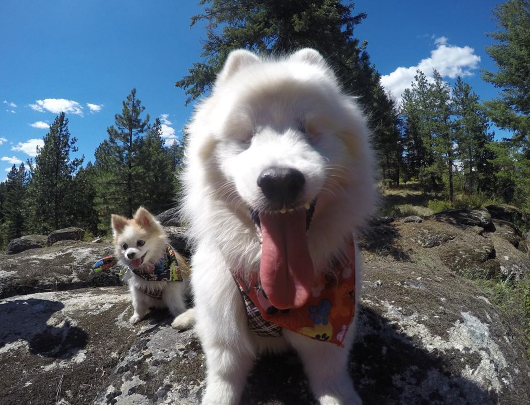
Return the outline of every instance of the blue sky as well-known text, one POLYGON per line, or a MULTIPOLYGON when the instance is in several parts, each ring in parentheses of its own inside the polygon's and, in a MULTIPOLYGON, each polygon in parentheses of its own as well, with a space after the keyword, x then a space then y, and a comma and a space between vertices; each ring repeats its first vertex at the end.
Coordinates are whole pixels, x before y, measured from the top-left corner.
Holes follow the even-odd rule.
MULTIPOLYGON (((66 110, 71 134, 78 138, 78 147, 88 160, 93 161, 95 148, 107 137, 106 128, 114 124, 114 114, 121 112, 122 102, 134 86, 152 121, 161 117, 168 142, 180 136, 182 128, 191 115, 193 106, 184 107, 186 95, 173 84, 185 75, 193 63, 200 60, 201 40, 206 36, 202 25, 190 29, 190 17, 201 12, 195 1, 173 0, 47 0, 0 0, 0 179, 12 165, 35 155, 35 146, 41 143, 49 125, 61 110, 66 110)), ((480 79, 480 69, 495 70, 494 64, 483 48, 492 43, 485 33, 496 29, 491 13, 496 1, 484 0, 453 0, 436 2, 423 0, 364 0, 355 2, 356 12, 365 12, 369 15, 355 30, 357 38, 368 41, 368 51, 372 61, 383 76, 383 85, 398 98, 419 66, 429 75, 435 67, 450 84, 460 74, 484 100, 496 97, 497 90, 480 79)))

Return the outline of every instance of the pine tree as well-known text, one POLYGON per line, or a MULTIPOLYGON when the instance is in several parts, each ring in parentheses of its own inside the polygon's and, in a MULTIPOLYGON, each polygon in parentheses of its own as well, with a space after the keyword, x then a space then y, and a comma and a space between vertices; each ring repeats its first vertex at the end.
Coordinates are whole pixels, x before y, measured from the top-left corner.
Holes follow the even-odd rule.
POLYGON ((157 118, 153 126, 148 130, 146 135, 141 141, 139 151, 142 172, 141 176, 144 184, 141 192, 144 201, 143 205, 151 211, 156 214, 168 209, 175 205, 175 173, 173 160, 170 150, 164 146, 164 141, 162 137, 161 121, 157 118))
POLYGON ((44 146, 39 149, 35 160, 30 187, 31 200, 29 209, 31 213, 32 222, 30 227, 35 231, 42 233, 47 233, 53 230, 73 225, 75 208, 77 203, 73 181, 73 177, 83 162, 84 157, 71 159, 70 152, 77 152, 75 145, 77 141, 76 137, 71 138, 68 128, 68 120, 62 112, 50 127, 50 131, 44 138, 44 146))
POLYGON ((500 127, 514 132, 514 141, 521 142, 528 159, 530 152, 529 141, 530 127, 530 0, 509 0, 497 6, 493 12, 500 30, 487 34, 497 42, 485 49, 494 60, 498 68, 498 72, 483 71, 483 79, 501 89, 501 97, 485 103, 488 109, 488 116, 500 127))
POLYGON ((3 239, 5 243, 9 242, 11 240, 22 236, 24 228, 24 214, 21 202, 24 200, 28 182, 28 176, 23 162, 21 163, 18 169, 15 164, 8 174, 5 184, 4 222, 3 227, 4 237, 3 239))
POLYGON ((94 165, 97 172, 98 180, 96 184, 96 207, 100 221, 99 228, 105 231, 109 229, 110 214, 119 214, 132 217, 134 210, 140 205, 144 203, 141 194, 143 187, 143 180, 141 176, 141 161, 139 157, 139 151, 141 139, 149 124, 149 114, 142 120, 141 115, 145 109, 136 95, 136 90, 134 88, 123 103, 122 114, 115 114, 115 125, 107 128, 108 138, 97 149, 95 153, 96 159, 94 165))
POLYGON ((448 84, 444 82, 441 75, 435 69, 433 73, 434 81, 430 86, 430 91, 432 100, 433 114, 433 120, 432 124, 434 143, 434 150, 436 157, 436 162, 441 165, 441 171, 446 171, 449 191, 449 200, 453 203, 454 195, 454 181, 453 176, 454 172, 455 152, 455 143, 451 119, 452 113, 450 99, 450 88, 448 84))
POLYGON ((455 138, 459 157, 464 175, 464 190, 471 194, 478 192, 486 192, 492 195, 495 189, 495 179, 491 161, 494 157, 492 151, 485 146, 493 140, 493 134, 489 133, 489 122, 482 106, 478 95, 472 91, 470 85, 464 82, 459 76, 453 87, 452 96, 455 138))
POLYGON ((73 180, 73 184, 76 195, 76 202, 74 210, 75 225, 81 227, 94 235, 98 233, 98 216, 95 208, 94 201, 96 197, 96 189, 95 185, 98 181, 96 172, 91 162, 89 162, 85 167, 79 169, 73 180))

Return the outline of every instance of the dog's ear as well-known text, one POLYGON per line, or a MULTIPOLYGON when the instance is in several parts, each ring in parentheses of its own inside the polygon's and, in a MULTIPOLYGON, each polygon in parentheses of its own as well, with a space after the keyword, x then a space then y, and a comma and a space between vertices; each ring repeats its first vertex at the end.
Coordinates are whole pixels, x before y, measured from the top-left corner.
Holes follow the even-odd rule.
POLYGON ((223 68, 218 76, 218 81, 222 82, 231 77, 239 70, 243 67, 256 63, 258 63, 261 61, 258 56, 251 52, 243 49, 239 49, 231 52, 228 56, 223 68))
POLYGON ((136 212, 133 217, 135 222, 140 226, 147 229, 151 227, 156 221, 156 220, 150 212, 146 209, 142 207, 140 207, 136 212))
POLYGON ((114 236, 116 236, 122 233, 124 228, 127 223, 127 219, 124 217, 118 215, 112 214, 111 219, 111 225, 113 230, 114 236))
POLYGON ((326 66, 325 60, 321 54, 317 51, 313 49, 309 48, 305 48, 296 52, 290 56, 290 60, 304 62, 315 65, 326 66))

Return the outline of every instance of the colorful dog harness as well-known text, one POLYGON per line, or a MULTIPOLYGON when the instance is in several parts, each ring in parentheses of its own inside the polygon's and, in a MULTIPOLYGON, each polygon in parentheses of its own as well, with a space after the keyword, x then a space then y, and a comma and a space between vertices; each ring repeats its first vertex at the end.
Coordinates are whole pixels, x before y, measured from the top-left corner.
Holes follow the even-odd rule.
POLYGON ((354 242, 351 241, 346 257, 341 261, 336 262, 333 273, 324 276, 312 286, 312 294, 304 306, 292 309, 280 310, 272 306, 260 284, 259 276, 255 275, 249 283, 238 276, 234 276, 236 283, 241 291, 247 314, 249 328, 259 336, 266 337, 280 337, 284 328, 317 340, 336 344, 341 347, 349 327, 353 321, 355 312, 355 251, 354 242))
MULTIPOLYGON (((149 263, 149 266, 143 266, 137 269, 127 268, 130 271, 148 281, 175 281, 180 282, 184 281, 181 268, 178 263, 177 255, 171 245, 167 244, 165 250, 165 255, 156 262, 149 263)), ((117 264, 117 259, 113 256, 108 256, 97 261, 93 267, 93 271, 98 272, 112 267, 117 264)), ((161 299, 163 289, 158 289, 154 290, 146 287, 138 290, 154 299, 161 299)), ((124 271, 119 273, 122 275, 126 272, 124 271)))

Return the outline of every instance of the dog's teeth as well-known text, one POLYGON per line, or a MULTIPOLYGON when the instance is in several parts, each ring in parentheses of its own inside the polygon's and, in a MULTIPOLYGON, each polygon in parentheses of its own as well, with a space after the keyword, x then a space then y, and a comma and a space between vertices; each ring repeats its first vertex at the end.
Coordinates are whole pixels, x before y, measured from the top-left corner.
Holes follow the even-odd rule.
POLYGON ((306 203, 304 206, 305 209, 308 210, 310 209, 310 203, 306 203))
POLYGON ((287 211, 285 207, 281 209, 280 212, 281 214, 285 214, 287 211))

